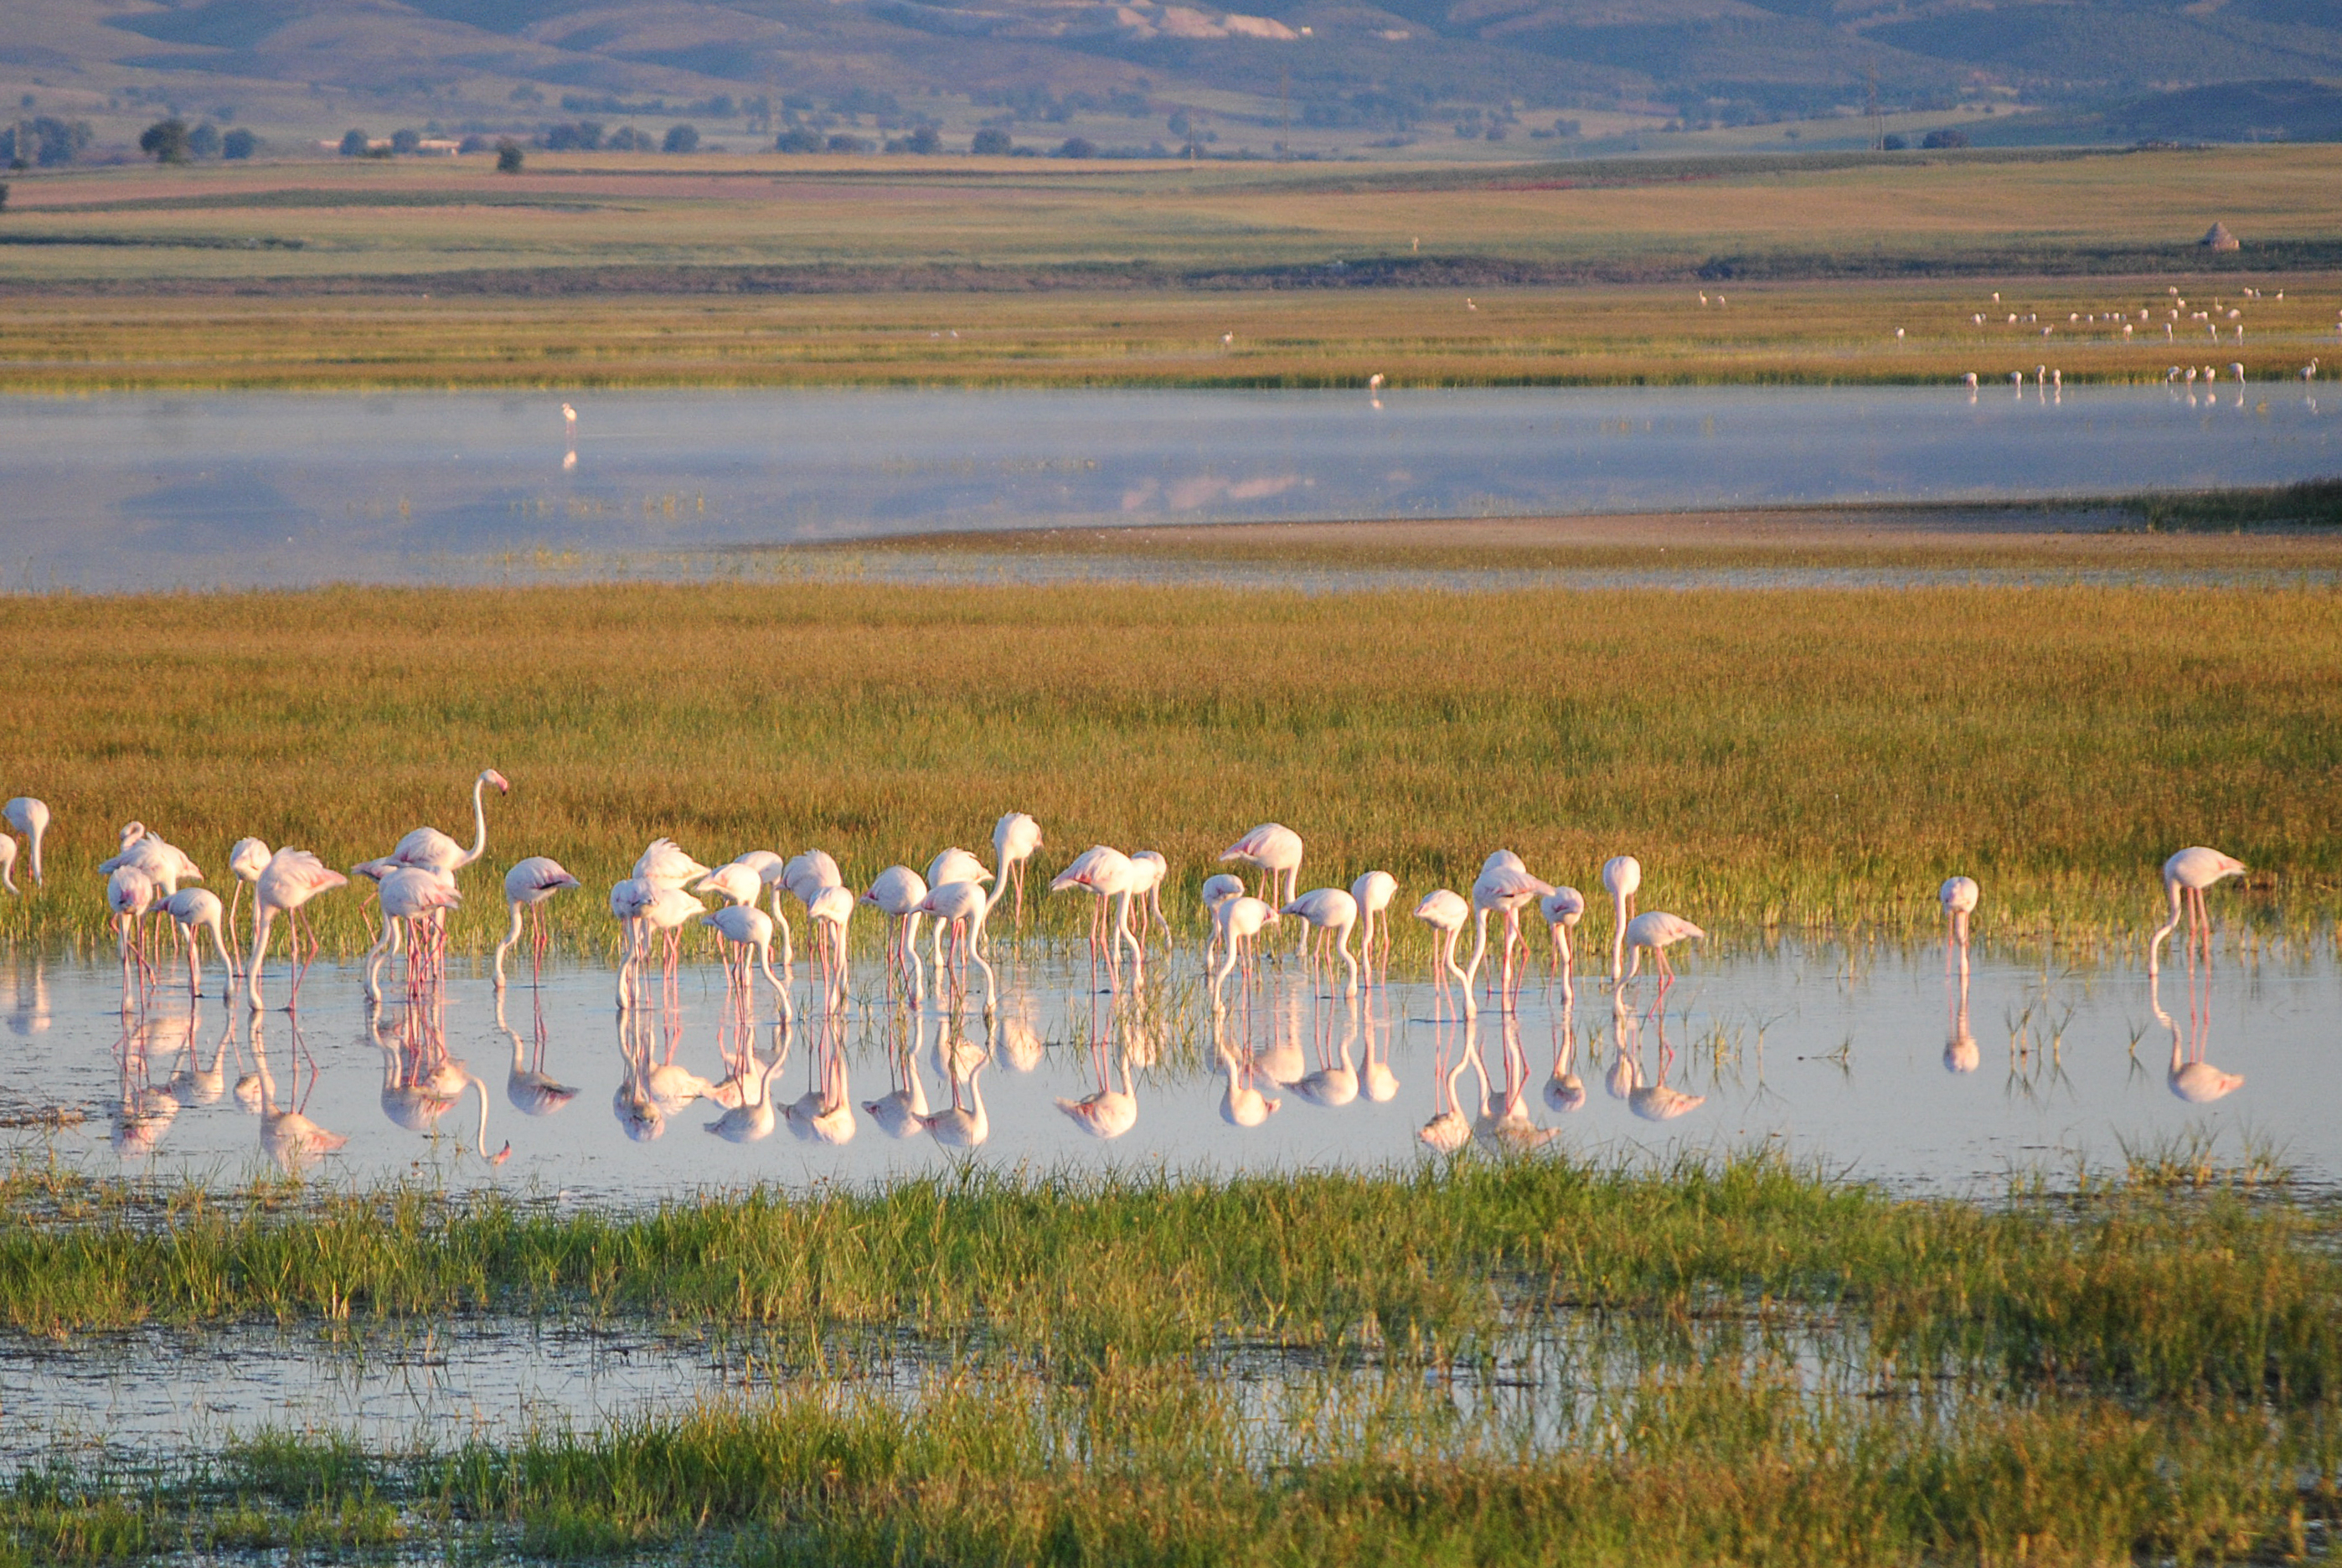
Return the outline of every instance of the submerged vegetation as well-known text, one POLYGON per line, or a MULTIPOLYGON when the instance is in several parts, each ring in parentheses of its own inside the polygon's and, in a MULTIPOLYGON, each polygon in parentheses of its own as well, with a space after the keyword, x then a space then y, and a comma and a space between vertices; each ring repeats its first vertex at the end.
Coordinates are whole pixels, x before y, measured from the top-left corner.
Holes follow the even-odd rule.
POLYGON ((2288 1192, 2119 1180, 1980 1205, 1897 1199, 1754 1158, 1639 1173, 1539 1158, 1286 1179, 942 1177, 871 1192, 703 1198, 631 1214, 531 1214, 495 1197, 157 1191, 18 1168, 0 1230, 0 1287, 16 1326, 69 1333, 145 1311, 183 1323, 264 1317, 358 1334, 381 1315, 647 1315, 678 1332, 757 1339, 767 1386, 584 1431, 537 1430, 391 1453, 325 1435, 255 1433, 203 1459, 35 1464, 0 1497, 0 1535, 26 1557, 88 1559, 171 1548, 414 1546, 435 1538, 555 1556, 716 1544, 761 1561, 1349 1561, 1906 1563, 2300 1553, 2335 1513, 2342 1322, 2331 1203, 2288 1192))
MULTIPOLYGON (((2331 694, 2342 671, 2342 603, 2324 589, 2095 587, 1296 594, 1161 587, 956 588, 812 583, 765 587, 311 592, 110 599, 17 598, 0 604, 0 642, 39 668, 0 717, 5 793, 38 794, 55 808, 45 889, 0 903, 0 935, 57 946, 104 939, 97 863, 133 818, 186 849, 226 893, 225 849, 248 834, 350 865, 425 822, 469 836, 469 779, 495 765, 515 787, 489 803, 489 854, 452 929, 459 949, 481 952, 505 923, 493 873, 525 854, 554 854, 587 884, 550 906, 565 941, 592 953, 616 940, 600 894, 661 834, 713 864, 751 848, 828 848, 855 884, 956 843, 986 853, 993 819, 1018 808, 1044 824, 1043 871, 1096 842, 1163 850, 1174 871, 1166 903, 1185 924, 1216 854, 1256 821, 1284 820, 1307 842, 1305 887, 1386 867, 1408 894, 1468 884, 1488 850, 1510 846, 1548 878, 1589 888, 1603 856, 1631 849, 1646 865, 1646 894, 1730 942, 1804 930, 1903 935, 1936 919, 1934 888, 1954 870, 1983 882, 1980 938, 2013 944, 2123 942, 2158 917, 2157 866, 2178 845, 2212 842, 2253 868, 2223 912, 2240 931, 2314 934, 2336 916, 2342 874, 2327 797, 2342 749, 2331 694)), ((334 894, 309 906, 330 945, 363 945, 363 901, 334 894)), ((1086 913, 1036 891, 1027 920, 1071 934, 1086 913)))

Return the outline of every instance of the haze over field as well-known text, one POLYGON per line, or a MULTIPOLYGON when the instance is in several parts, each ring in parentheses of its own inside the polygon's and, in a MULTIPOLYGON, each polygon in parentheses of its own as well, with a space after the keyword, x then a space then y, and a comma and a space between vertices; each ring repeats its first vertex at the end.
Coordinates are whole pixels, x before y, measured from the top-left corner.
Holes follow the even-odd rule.
POLYGON ((25 151, 43 158, 133 156, 138 130, 163 115, 259 134, 261 152, 313 154, 353 127, 382 139, 402 127, 428 139, 575 135, 665 147, 671 129, 687 125, 702 149, 765 150, 793 131, 808 148, 964 152, 986 129, 1000 150, 1272 155, 1498 156, 1711 145, 1839 146, 1952 128, 1977 143, 2342 137, 2342 14, 2323 0, 2096 0, 2056 5, 2008 0, 1245 0, 1246 12, 1156 0, 660 0, 622 7, 579 0, 16 0, 0 45, 0 94, 21 118, 25 151))

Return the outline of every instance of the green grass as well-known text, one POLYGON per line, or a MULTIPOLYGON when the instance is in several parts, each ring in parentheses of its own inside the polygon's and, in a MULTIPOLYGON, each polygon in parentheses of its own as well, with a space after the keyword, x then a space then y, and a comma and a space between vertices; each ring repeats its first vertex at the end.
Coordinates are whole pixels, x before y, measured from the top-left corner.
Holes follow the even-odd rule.
POLYGON ((93 1560, 165 1550, 505 1550, 553 1557, 709 1551, 757 1562, 2070 1563, 2300 1554, 2336 1507, 2342 1322, 2333 1205, 2308 1194, 2119 1181, 1992 1205, 1901 1201, 1755 1158, 1642 1173, 1538 1159, 1268 1180, 942 1178, 858 1193, 699 1199, 635 1215, 524 1215, 493 1196, 446 1202, 419 1193, 194 1194, 17 1171, 0 1227, 0 1306, 22 1332, 28 1285, 100 1317, 142 1298, 172 1321, 221 1323, 272 1313, 358 1333, 373 1313, 412 1313, 451 1333, 479 1311, 645 1316, 786 1343, 763 1391, 585 1430, 536 1430, 412 1451, 376 1451, 330 1434, 265 1433, 143 1468, 57 1457, 0 1489, 0 1540, 26 1560, 93 1560))
MULTIPOLYGON (((419 823, 468 834, 470 779, 489 765, 511 778, 452 936, 475 953, 501 934, 496 874, 523 854, 553 854, 587 883, 552 908, 565 942, 596 954, 616 942, 601 894, 661 834, 713 864, 751 848, 828 848, 855 883, 956 843, 983 851, 1002 811, 1029 810, 1045 824, 1045 874, 1093 842, 1163 850, 1174 871, 1166 905, 1193 931, 1193 891, 1221 850, 1256 821, 1283 820, 1309 844, 1304 884, 1345 884, 1372 865, 1397 874, 1404 900, 1470 882, 1489 850, 1508 845, 1550 879, 1592 888, 1603 857, 1632 851, 1646 866, 1646 897, 1737 944, 1802 931, 1901 936, 1930 928, 1937 884, 1955 871, 1982 881, 1984 941, 2117 952, 2158 918, 2157 867, 2177 846, 2211 842, 2254 868, 2217 901, 2238 939, 2318 936, 2342 909, 2342 845, 2330 832, 2329 783, 2341 761, 2342 603, 2326 589, 1930 588, 1893 590, 1295 594, 1101 586, 966 589, 807 583, 786 585, 21 598, 0 604, 0 644, 33 670, 0 718, 6 784, 55 807, 46 890, 0 904, 0 937, 62 950, 105 940, 97 864, 134 817, 190 852, 224 890, 225 849, 245 834, 314 849, 338 866, 382 853, 419 823)), ((337 893, 311 906, 329 944, 346 953, 367 940, 361 899, 337 893)), ((1071 934, 1086 912, 1036 887, 1039 930, 1071 934)), ((1403 963, 1422 940, 1402 921, 1403 963)))

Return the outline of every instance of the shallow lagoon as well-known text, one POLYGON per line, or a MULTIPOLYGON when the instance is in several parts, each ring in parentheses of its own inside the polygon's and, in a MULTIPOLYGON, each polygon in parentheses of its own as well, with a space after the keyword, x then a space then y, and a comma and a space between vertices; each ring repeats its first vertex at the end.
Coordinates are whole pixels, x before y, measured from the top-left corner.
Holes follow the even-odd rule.
POLYGON ((155 394, 0 400, 0 585, 102 591, 362 583, 478 583, 706 574, 748 549, 964 530, 1151 523, 1488 517, 1892 501, 1987 501, 2289 483, 2342 470, 2342 427, 2300 385, 2220 384, 2211 394, 2163 388, 1676 388, 1347 392, 831 391, 580 393, 575 441, 565 431, 560 394, 155 394))

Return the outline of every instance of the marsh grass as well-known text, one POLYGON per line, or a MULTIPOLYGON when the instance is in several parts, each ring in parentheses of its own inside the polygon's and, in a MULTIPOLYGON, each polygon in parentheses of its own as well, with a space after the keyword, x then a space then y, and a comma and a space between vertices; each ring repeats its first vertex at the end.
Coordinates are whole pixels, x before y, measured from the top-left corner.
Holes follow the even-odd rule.
MULTIPOLYGON (((0 716, 5 792, 39 794, 55 807, 46 890, 0 904, 0 936, 58 950, 105 941, 96 864, 134 817, 189 851, 226 892, 225 848, 245 834, 314 849, 337 866, 379 854, 424 822, 468 836, 470 779, 491 764, 513 779, 452 935, 477 954, 502 932, 497 871, 525 854, 555 854, 587 884, 551 907, 565 944, 605 954, 616 940, 601 895, 652 837, 669 834, 712 864, 749 848, 828 848, 854 883, 956 843, 983 852, 1001 811, 1029 810, 1045 824, 1044 874, 1093 842, 1160 848, 1174 867, 1166 905, 1192 934, 1195 889, 1220 850, 1256 821, 1284 820, 1307 841, 1306 885, 1388 868, 1409 900, 1438 884, 1467 887, 1488 850, 1509 845, 1547 877, 1591 888, 1603 857, 1629 849, 1646 865, 1646 895, 1735 943, 1808 933, 1860 941, 1932 930, 1937 883, 1956 870, 1983 881, 1982 937, 2029 950, 2077 943, 2111 956, 2158 916, 2156 867, 2178 844, 2213 842, 2255 868, 2218 902, 2236 942, 2322 938, 2342 879, 2326 794, 2342 757, 2333 692, 2342 662, 2342 604, 2323 590, 1969 589, 1308 594, 1096 586, 964 589, 831 585, 327 592, 108 599, 17 598, 0 604, 0 643, 39 671, 0 716)), ((368 939, 362 899, 337 893, 311 906, 330 947, 348 954, 368 939)), ((1027 931, 1071 937, 1087 913, 1035 886, 1027 931)), ((1397 938, 1411 963, 1423 939, 1403 920, 1397 938)))

